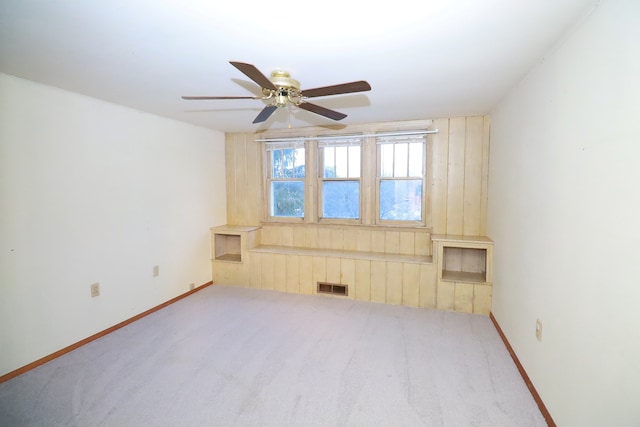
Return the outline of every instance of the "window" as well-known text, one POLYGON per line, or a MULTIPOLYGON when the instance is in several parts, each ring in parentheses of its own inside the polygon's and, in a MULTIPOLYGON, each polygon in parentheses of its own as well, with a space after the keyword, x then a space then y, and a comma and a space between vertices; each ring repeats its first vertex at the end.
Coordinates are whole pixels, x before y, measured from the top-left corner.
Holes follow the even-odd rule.
POLYGON ((319 217, 327 219, 360 219, 360 211, 361 139, 358 137, 341 140, 322 140, 318 141, 319 161, 319 178, 320 210, 319 217))
POLYGON ((423 220, 423 190, 425 162, 425 143, 426 139, 424 135, 407 135, 405 136, 380 136, 376 138, 378 149, 378 175, 377 179, 378 197, 378 219, 382 221, 411 221, 418 222, 423 220))
POLYGON ((357 126, 342 134, 334 133, 327 135, 309 134, 255 139, 264 143, 264 174, 261 186, 264 190, 262 220, 272 221, 339 224, 348 225, 387 225, 403 227, 428 226, 429 216, 427 177, 427 135, 436 131, 425 129, 432 123, 427 123, 415 130, 386 130, 369 131, 363 126, 357 126))
POLYGON ((270 217, 279 217, 304 218, 305 183, 306 165, 304 142, 289 142, 287 143, 266 143, 269 169, 267 181, 268 185, 269 213, 270 217))

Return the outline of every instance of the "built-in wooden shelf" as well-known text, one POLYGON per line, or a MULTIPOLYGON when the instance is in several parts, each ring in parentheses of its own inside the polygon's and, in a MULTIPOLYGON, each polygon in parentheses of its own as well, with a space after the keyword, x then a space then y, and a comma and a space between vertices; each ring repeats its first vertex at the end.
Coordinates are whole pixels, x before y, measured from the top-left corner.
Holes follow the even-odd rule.
POLYGON ((435 234, 431 236, 434 246, 433 251, 437 264, 437 307, 443 309, 475 313, 488 315, 491 308, 493 272, 492 266, 493 258, 493 241, 486 236, 441 235, 435 234))
POLYGON ((214 258, 217 260, 241 262, 242 261, 241 250, 241 239, 240 235, 230 234, 216 233, 214 234, 215 250, 214 258))
POLYGON ((471 272, 459 271, 452 271, 442 270, 442 280, 449 281, 459 282, 478 283, 486 283, 486 272, 475 273, 471 272))
POLYGON ((242 262, 242 259, 241 254, 225 254, 217 256, 214 258, 218 261, 241 262, 242 262))
POLYGON ((487 262, 487 248, 473 248, 453 246, 444 246, 443 250, 442 273, 442 279, 446 280, 470 282, 486 282, 487 262))
POLYGON ((487 237, 479 236, 441 235, 433 234, 432 239, 436 247, 434 250, 438 257, 438 263, 439 279, 446 281, 474 283, 487 283, 492 281, 492 274, 491 269, 493 241, 487 237))
POLYGON ((259 227, 228 225, 225 225, 211 228, 212 234, 213 248, 213 259, 217 261, 224 261, 241 263, 243 260, 243 254, 245 250, 245 245, 249 244, 248 247, 252 247, 256 239, 254 238, 248 239, 248 234, 252 234, 259 229, 259 227), (251 240, 251 242, 246 242, 246 240, 251 240))

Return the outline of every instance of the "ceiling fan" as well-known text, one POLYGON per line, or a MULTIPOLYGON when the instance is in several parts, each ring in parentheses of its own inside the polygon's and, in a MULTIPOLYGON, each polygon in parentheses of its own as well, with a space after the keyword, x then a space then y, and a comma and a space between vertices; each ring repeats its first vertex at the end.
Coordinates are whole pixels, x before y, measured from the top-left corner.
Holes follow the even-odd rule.
POLYGON ((308 102, 307 98, 368 91, 372 88, 367 81, 358 81, 309 89, 301 90, 299 82, 291 77, 288 72, 280 70, 272 72, 270 77, 268 78, 252 64, 230 61, 231 64, 260 86, 263 96, 258 97, 246 96, 181 96, 186 100, 217 100, 240 99, 259 99, 269 102, 253 121, 254 124, 266 121, 278 108, 292 105, 334 120, 343 120, 348 115, 308 102))

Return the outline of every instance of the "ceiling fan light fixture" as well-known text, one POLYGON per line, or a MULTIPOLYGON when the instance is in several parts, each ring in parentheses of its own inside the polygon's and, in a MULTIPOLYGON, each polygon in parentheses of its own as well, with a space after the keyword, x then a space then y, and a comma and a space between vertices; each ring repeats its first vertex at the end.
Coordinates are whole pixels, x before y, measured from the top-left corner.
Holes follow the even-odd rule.
POLYGON ((273 105, 275 105, 278 107, 283 107, 289 104, 289 95, 287 91, 285 90, 279 90, 277 94, 275 96, 275 100, 273 105))

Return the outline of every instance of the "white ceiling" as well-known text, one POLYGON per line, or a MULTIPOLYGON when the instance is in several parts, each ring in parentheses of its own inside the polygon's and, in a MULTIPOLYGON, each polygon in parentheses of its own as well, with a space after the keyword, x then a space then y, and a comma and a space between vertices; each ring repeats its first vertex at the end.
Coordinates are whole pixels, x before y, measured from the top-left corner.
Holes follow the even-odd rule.
MULTIPOLYGON (((185 101, 180 95, 212 95, 255 96, 259 87, 230 64, 229 60, 252 63, 267 76, 275 69, 288 70, 304 89, 366 79, 373 86, 370 92, 314 98, 313 102, 349 115, 340 124, 422 119, 487 113, 568 30, 597 4, 597 0, 396 0, 392 2, 371 2, 343 0, 324 0, 320 2, 281 2, 191 0, 0 0, 0 72, 36 81, 163 116, 214 129, 232 132, 282 128, 288 125, 287 109, 278 110, 261 126, 250 123, 265 105, 261 100, 185 101)), ((295 108, 290 111, 292 127, 335 125, 335 121, 295 108)))

